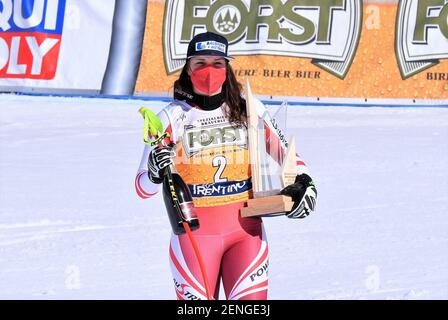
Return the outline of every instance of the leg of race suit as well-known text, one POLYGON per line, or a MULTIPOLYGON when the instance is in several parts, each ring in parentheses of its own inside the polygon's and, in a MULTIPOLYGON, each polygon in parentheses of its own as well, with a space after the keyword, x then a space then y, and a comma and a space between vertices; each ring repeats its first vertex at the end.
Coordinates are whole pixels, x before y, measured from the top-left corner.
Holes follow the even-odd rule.
MULTIPOLYGON (((180 300, 206 300, 207 298, 205 287, 200 267, 188 236, 184 234, 178 236, 173 234, 171 239, 170 248, 170 262, 177 298, 180 300)), ((220 237, 208 235, 198 235, 195 231, 195 236, 205 265, 211 292, 215 293, 214 298, 217 299, 219 291, 219 276, 222 253, 222 241, 220 237)))
POLYGON ((251 300, 249 299, 263 300, 267 299, 268 273, 268 247, 263 226, 261 223, 246 230, 246 234, 244 238, 232 245, 224 254, 222 262, 222 278, 227 299, 232 300, 251 300))

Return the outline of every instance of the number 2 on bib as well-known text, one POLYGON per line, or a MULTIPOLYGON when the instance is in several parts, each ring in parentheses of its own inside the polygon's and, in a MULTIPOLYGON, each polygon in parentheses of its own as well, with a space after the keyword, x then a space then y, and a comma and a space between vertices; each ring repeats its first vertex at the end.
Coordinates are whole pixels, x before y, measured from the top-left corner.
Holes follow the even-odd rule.
POLYGON ((213 167, 217 167, 218 168, 214 176, 214 182, 217 183, 222 182, 226 182, 229 180, 226 178, 221 176, 225 169, 227 164, 227 159, 223 156, 218 156, 214 158, 213 157, 212 163, 213 167))

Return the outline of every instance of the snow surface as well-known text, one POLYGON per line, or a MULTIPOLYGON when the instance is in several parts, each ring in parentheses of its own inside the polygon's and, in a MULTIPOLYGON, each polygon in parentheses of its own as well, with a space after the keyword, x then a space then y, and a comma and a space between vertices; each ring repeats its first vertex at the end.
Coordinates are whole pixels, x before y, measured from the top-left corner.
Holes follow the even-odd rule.
MULTIPOLYGON (((168 262, 170 228, 161 197, 142 201, 134 191, 134 179, 143 148, 141 135, 143 122, 137 110, 144 105, 158 112, 165 103, 144 101, 0 95, 0 299, 174 299, 175 295, 168 262)), ((448 299, 448 108, 399 108, 289 107, 287 126, 296 135, 298 151, 308 164, 319 191, 317 212, 304 220, 292 220, 282 217, 264 219, 270 247, 269 299, 448 299)))

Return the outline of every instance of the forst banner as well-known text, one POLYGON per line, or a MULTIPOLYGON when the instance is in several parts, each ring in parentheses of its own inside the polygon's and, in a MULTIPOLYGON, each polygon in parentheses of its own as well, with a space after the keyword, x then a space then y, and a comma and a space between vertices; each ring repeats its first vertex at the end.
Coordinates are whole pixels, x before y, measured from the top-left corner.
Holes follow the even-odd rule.
POLYGON ((188 43, 195 34, 210 31, 224 35, 229 41, 229 54, 236 58, 231 64, 239 80, 248 75, 254 92, 260 95, 365 98, 443 99, 448 98, 448 6, 448 0, 401 0, 391 4, 381 3, 364 3, 360 0, 172 0, 162 1, 149 0, 142 58, 136 88, 136 92, 172 92, 172 86, 184 64, 188 43))
POLYGON ((112 28, 111 28, 114 11, 114 0, 97 0, 93 1, 81 0, 0 0, 0 88, 11 88, 15 91, 25 88, 39 88, 89 90, 99 90, 101 85, 108 58, 112 28))

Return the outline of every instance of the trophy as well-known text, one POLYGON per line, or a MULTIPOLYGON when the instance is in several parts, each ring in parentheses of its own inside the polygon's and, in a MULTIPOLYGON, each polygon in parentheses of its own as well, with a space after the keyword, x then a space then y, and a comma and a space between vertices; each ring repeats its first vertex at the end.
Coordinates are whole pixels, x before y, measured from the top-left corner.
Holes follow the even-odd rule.
POLYGON ((261 216, 272 216, 283 215, 292 209, 293 202, 290 196, 280 195, 280 189, 294 183, 297 174, 296 163, 295 138, 291 136, 285 153, 280 149, 275 151, 280 154, 280 164, 272 164, 266 151, 266 141, 264 131, 264 117, 259 118, 248 79, 246 76, 245 82, 248 134, 249 156, 252 178, 252 196, 247 202, 247 206, 241 209, 240 213, 242 217, 261 216))

